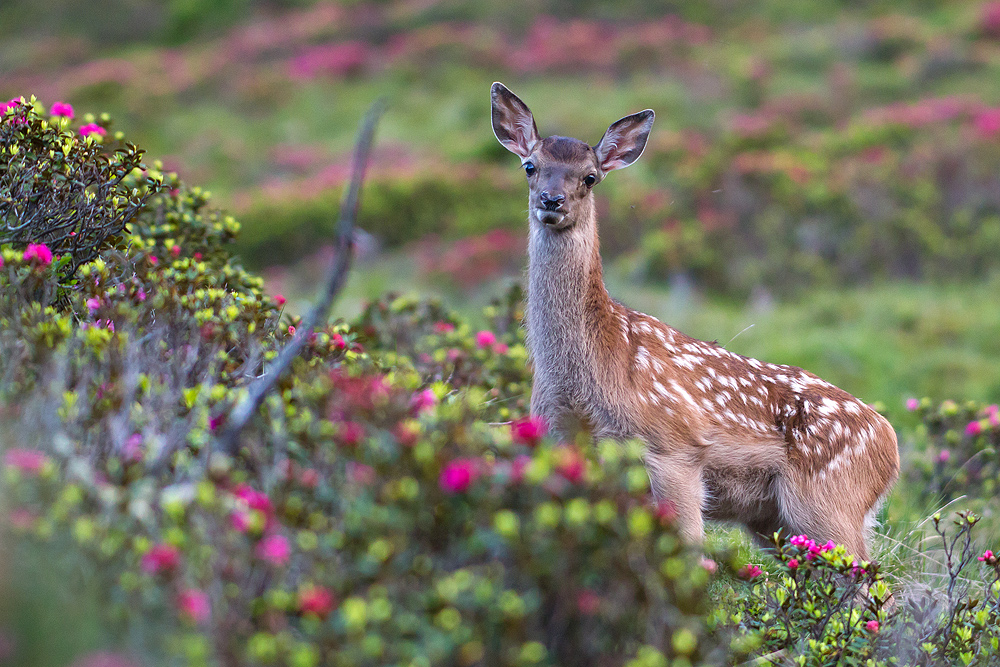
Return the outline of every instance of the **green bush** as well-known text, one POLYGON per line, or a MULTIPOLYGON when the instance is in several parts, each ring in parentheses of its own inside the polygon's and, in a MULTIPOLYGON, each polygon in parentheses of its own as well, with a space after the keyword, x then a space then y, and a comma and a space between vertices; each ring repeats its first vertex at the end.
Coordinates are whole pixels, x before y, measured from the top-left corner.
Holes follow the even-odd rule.
MULTIPOLYGON (((239 225, 212 209, 205 194, 168 175, 163 190, 145 199, 123 238, 80 266, 69 284, 58 281, 59 266, 73 261, 70 249, 59 259, 34 240, 23 250, 4 245, 0 273, 0 391, 5 539, 35 546, 34 554, 60 554, 94 573, 102 598, 100 625, 152 643, 128 647, 152 660, 166 652, 183 664, 317 665, 414 664, 605 664, 609 665, 722 664, 730 652, 727 635, 708 633, 709 575, 700 555, 681 546, 668 513, 651 505, 639 446, 608 443, 589 449, 542 438, 542 424, 523 420, 528 383, 518 292, 490 307, 491 329, 476 332, 439 305, 397 298, 373 304, 355 325, 335 324, 318 331, 245 432, 235 458, 219 453, 213 446, 226 413, 296 325, 278 322, 278 304, 261 292, 261 282, 232 263, 225 249, 239 225)), ((20 645, 17 661, 30 662, 31 646, 20 645)))

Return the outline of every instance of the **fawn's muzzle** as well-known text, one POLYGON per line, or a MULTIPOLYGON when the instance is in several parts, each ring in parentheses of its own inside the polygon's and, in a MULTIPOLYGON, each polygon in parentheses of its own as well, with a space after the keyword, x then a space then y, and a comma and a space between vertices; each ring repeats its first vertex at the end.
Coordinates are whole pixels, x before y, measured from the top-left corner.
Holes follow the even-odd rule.
POLYGON ((540 201, 544 209, 548 211, 558 211, 565 201, 565 196, 561 194, 553 196, 546 191, 542 191, 540 194, 540 201))

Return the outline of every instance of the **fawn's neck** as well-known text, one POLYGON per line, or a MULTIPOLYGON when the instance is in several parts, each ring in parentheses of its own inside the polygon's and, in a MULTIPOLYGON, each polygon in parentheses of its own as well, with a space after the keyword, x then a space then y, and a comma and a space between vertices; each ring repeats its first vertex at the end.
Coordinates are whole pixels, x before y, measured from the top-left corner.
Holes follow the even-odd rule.
POLYGON ((621 355, 623 323, 604 285, 597 230, 596 215, 591 201, 589 214, 580 219, 572 228, 559 232, 548 229, 534 219, 530 220, 527 314, 528 344, 534 360, 536 376, 561 383, 598 377, 611 370, 617 357, 621 355))

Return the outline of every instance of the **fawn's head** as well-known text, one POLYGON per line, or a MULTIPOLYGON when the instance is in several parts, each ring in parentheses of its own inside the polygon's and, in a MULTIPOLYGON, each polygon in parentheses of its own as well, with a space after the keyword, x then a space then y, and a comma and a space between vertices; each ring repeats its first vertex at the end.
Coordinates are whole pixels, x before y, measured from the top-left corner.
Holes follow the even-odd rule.
POLYGON ((525 104, 502 84, 496 81, 491 88, 493 130, 500 143, 521 158, 529 183, 529 219, 534 223, 556 230, 568 229, 593 210, 592 189, 608 172, 628 166, 637 160, 643 152, 654 118, 654 112, 649 109, 625 117, 612 124, 599 143, 592 147, 579 139, 557 136, 541 139, 531 112, 525 104))

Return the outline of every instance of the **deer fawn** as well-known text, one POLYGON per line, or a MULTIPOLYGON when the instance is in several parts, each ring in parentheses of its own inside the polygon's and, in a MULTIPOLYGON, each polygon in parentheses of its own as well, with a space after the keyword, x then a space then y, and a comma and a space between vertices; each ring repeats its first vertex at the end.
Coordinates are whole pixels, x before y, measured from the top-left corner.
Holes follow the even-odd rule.
POLYGON ((554 433, 565 435, 574 422, 583 423, 596 438, 641 439, 646 445, 645 461, 656 500, 673 502, 682 537, 697 544, 703 538, 703 518, 739 522, 764 539, 780 529, 842 544, 859 559, 867 559, 866 537, 876 510, 898 474, 899 460, 895 431, 883 417, 846 392, 799 368, 760 362, 688 336, 646 314, 629 309, 610 297, 603 282, 593 187, 611 171, 631 165, 642 155, 655 115, 647 109, 613 123, 595 147, 573 138, 554 136, 541 139, 529 108, 501 83, 492 84, 492 129, 501 144, 520 158, 529 183, 529 257, 526 326, 534 370, 530 412, 546 419, 554 433))

